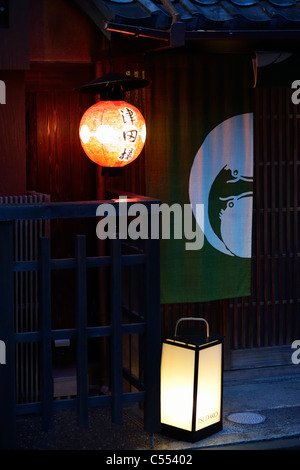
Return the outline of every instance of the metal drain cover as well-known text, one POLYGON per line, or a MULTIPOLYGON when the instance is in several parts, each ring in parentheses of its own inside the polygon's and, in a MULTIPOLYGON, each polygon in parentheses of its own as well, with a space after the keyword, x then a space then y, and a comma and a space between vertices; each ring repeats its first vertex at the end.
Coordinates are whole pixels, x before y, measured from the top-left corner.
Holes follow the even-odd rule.
POLYGON ((249 412, 246 412, 242 413, 235 413, 228 415, 227 419, 235 423, 242 424, 258 424, 264 421, 266 417, 262 415, 257 413, 249 412))

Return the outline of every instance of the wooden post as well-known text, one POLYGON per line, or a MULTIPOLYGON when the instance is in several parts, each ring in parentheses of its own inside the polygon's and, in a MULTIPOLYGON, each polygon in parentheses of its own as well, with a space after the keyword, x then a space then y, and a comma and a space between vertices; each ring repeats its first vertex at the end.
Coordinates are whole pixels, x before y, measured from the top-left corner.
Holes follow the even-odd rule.
POLYGON ((40 307, 41 329, 41 374, 42 372, 41 389, 42 417, 42 424, 45 431, 51 430, 53 426, 53 396, 52 373, 52 354, 51 331, 51 279, 50 256, 50 239, 45 237, 40 239, 40 269, 39 273, 40 293, 40 307))
POLYGON ((2 346, 1 350, 5 352, 5 356, 0 359, 0 448, 7 449, 14 447, 16 436, 15 397, 15 354, 14 331, 14 285, 13 262, 13 222, 0 222, 0 338, 2 346))
POLYGON ((223 359, 224 365, 224 370, 231 370, 231 357, 230 334, 230 322, 229 299, 223 299, 219 301, 220 309, 221 316, 220 329, 224 338, 224 347, 223 345, 224 351, 223 359))
POLYGON ((119 238, 111 240, 112 247, 111 252, 111 285, 110 289, 111 299, 111 323, 112 327, 111 348, 111 371, 112 393, 112 419, 114 423, 122 424, 123 420, 122 411, 122 377, 123 373, 122 360, 122 295, 121 262, 121 242, 119 238))
POLYGON ((145 430, 152 433, 160 431, 160 370, 161 348, 160 306, 160 239, 151 239, 151 218, 149 214, 149 226, 148 224, 149 235, 148 240, 145 241, 146 245, 146 271, 145 275, 146 297, 146 303, 145 307, 146 317, 145 360, 145 387, 146 393, 144 425, 145 430))
POLYGON ((87 296, 86 277, 86 239, 84 235, 78 235, 76 238, 76 298, 77 320, 77 392, 78 414, 78 423, 80 427, 88 427, 88 364, 87 341, 87 311, 86 300, 87 296))

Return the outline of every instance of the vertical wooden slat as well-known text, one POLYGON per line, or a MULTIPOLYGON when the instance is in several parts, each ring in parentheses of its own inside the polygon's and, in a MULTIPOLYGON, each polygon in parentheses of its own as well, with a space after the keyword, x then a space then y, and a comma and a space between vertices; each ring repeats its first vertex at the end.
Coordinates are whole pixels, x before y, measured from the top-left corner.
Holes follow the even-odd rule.
POLYGON ((277 161, 276 130, 278 126, 278 117, 275 105, 276 101, 275 100, 275 93, 273 89, 271 89, 270 96, 270 150, 269 154, 270 176, 270 181, 268 191, 270 195, 270 201, 267 209, 270 213, 269 229, 270 231, 269 247, 270 265, 270 289, 269 300, 270 306, 269 323, 267 326, 267 340, 266 345, 276 345, 276 332, 275 309, 275 301, 276 297, 275 286, 275 243, 276 229, 275 212, 276 194, 277 190, 275 178, 275 172, 277 161))
POLYGON ((286 266, 284 282, 285 286, 285 298, 286 302, 285 309, 285 341, 286 343, 290 342, 291 334, 291 311, 289 299, 291 280, 291 231, 290 216, 291 200, 290 196, 291 186, 291 170, 290 166, 291 152, 290 144, 291 140, 291 130, 292 132, 291 124, 290 113, 287 113, 286 120, 286 125, 285 129, 286 135, 286 145, 285 166, 286 170, 285 191, 285 199, 286 203, 285 212, 285 219, 286 241, 286 255, 285 266, 286 266))
MULTIPOLYGON (((0 319, 0 340, 4 342, 5 352, 4 364, 1 356, 0 371, 0 448, 6 449, 13 448, 15 444, 16 434, 15 399, 15 354, 14 331, 14 289, 13 266, 13 222, 0 222, 0 306, 1 310, 0 319)), ((1 351, 3 354, 3 347, 1 351)))
POLYGON ((52 402, 53 398, 52 381, 52 355, 51 332, 51 278, 50 255, 50 239, 45 237, 40 239, 40 268, 39 273, 40 297, 39 297, 41 321, 41 369, 42 373, 41 384, 42 421, 44 430, 49 431, 53 426, 53 419, 52 402))
MULTIPOLYGON (((146 354, 145 361, 145 387, 146 391, 145 414, 144 429, 152 433, 160 430, 160 353, 161 349, 160 338, 160 265, 159 261, 160 257, 160 240, 153 239, 149 236, 145 243, 145 251, 147 260, 145 277, 146 293, 146 325, 145 350, 146 354)), ((148 229, 151 234, 151 216, 149 215, 149 222, 148 229)))
POLYGON ((241 316, 241 322, 240 326, 241 330, 241 348, 246 348, 247 346, 247 342, 246 337, 248 330, 247 318, 245 304, 245 297, 241 297, 243 298, 239 299, 240 303, 240 307, 241 313, 240 318, 241 316))
POLYGON ((88 363, 87 340, 87 296, 86 273, 86 238, 82 235, 78 235, 76 238, 76 306, 77 328, 77 398, 78 424, 82 427, 88 427, 88 363))
POLYGON ((225 299, 220 302, 220 319, 222 323, 221 325, 220 332, 224 337, 224 369, 226 370, 230 369, 231 362, 230 351, 230 345, 231 347, 230 341, 231 335, 230 328, 231 330, 230 311, 230 303, 229 299, 225 299))
MULTIPOLYGON (((267 280, 269 275, 268 266, 268 144, 269 140, 266 127, 267 117, 267 96, 263 94, 263 132, 262 136, 263 138, 263 199, 262 203, 263 213, 263 279, 267 280)), ((268 282, 263 282, 263 322, 262 324, 263 328, 260 335, 261 339, 261 346, 265 346, 267 344, 268 308, 268 282)))
POLYGON ((239 330, 238 319, 237 304, 236 299, 233 299, 233 321, 234 325, 233 338, 233 349, 235 349, 239 348, 239 330))
POLYGON ((298 127, 299 118, 294 110, 293 117, 293 283, 292 287, 293 291, 292 299, 293 303, 293 333, 291 336, 291 341, 295 340, 295 333, 299 328, 299 317, 297 305, 298 301, 299 287, 299 271, 298 267, 299 263, 298 257, 299 243, 298 222, 299 218, 298 205, 298 197, 299 193, 298 184, 298 166, 299 144, 299 125, 298 127))
POLYGON ((279 102, 278 115, 279 122, 278 129, 278 182, 277 190, 278 194, 278 283, 277 287, 278 305, 278 345, 282 345, 284 343, 283 332, 283 311, 284 307, 283 302, 283 283, 281 277, 283 270, 283 254, 284 246, 283 239, 284 241, 283 233, 284 229, 283 218, 283 200, 284 178, 284 164, 283 160, 284 152, 283 131, 284 127, 284 122, 288 121, 286 107, 286 93, 282 93, 282 98, 279 102), (284 114, 285 112, 285 120, 284 118, 284 114))
MULTIPOLYGON (((20 294, 20 290, 22 273, 14 273, 15 283, 15 290, 14 294, 15 308, 15 331, 17 332, 21 331, 20 327, 21 315, 21 304, 22 300, 20 294)), ((23 345, 17 345, 16 348, 16 397, 17 401, 21 400, 19 396, 22 388, 22 374, 21 359, 22 355, 23 345)), ((18 238, 19 230, 19 221, 14 221, 14 260, 19 262, 19 250, 20 246, 18 238)))
POLYGON ((260 174, 260 145, 261 123, 260 100, 260 90, 258 89, 255 94, 254 111, 254 201, 253 210, 254 208, 253 217, 253 246, 255 251, 253 253, 253 261, 254 265, 253 267, 252 294, 255 306, 252 311, 253 313, 253 328, 252 347, 256 347, 258 344, 258 332, 260 325, 260 319, 259 312, 260 308, 259 303, 259 287, 260 265, 260 235, 261 231, 260 229, 261 225, 260 220, 260 182, 259 178, 260 174))
POLYGON ((114 423, 120 424, 123 422, 122 401, 122 295, 121 250, 121 241, 118 237, 111 240, 111 284, 110 288, 111 310, 111 323, 112 327, 111 348, 111 371, 112 393, 112 419, 114 423))
POLYGON ((265 130, 265 122, 263 110, 263 102, 262 95, 261 93, 260 102, 260 118, 261 130, 259 134, 259 142, 261 143, 259 147, 258 162, 258 166, 257 170, 258 176, 258 184, 261 189, 259 195, 257 211, 257 218, 259 221, 258 243, 257 256, 257 307, 256 311, 257 319, 257 347, 260 347, 262 343, 261 333, 263 326, 262 309, 263 309, 261 301, 263 300, 262 280, 263 278, 263 235, 264 231, 262 206, 263 196, 263 176, 264 172, 263 157, 263 151, 262 144, 264 136, 265 130))
MULTIPOLYGON (((25 271, 24 276, 24 303, 23 310, 25 327, 25 331, 30 331, 29 326, 30 317, 29 306, 29 279, 30 273, 25 271)), ((30 363, 29 359, 30 349, 31 344, 25 344, 25 355, 27 359, 24 367, 25 375, 25 396, 30 397, 30 378, 29 373, 30 363)), ((24 229, 21 235, 23 240, 24 252, 24 259, 26 260, 30 259, 29 257, 28 242, 27 235, 29 232, 29 228, 31 221, 27 220, 24 220, 24 229)))

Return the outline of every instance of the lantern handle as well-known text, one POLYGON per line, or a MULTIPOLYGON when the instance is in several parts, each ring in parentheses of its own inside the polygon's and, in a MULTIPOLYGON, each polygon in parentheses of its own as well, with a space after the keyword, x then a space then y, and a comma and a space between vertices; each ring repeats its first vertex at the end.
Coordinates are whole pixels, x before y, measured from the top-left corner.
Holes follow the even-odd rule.
POLYGON ((185 321, 191 320, 194 321, 204 321, 206 324, 207 334, 207 338, 209 338, 209 325, 207 321, 203 318, 193 317, 186 317, 179 319, 176 324, 175 329, 175 338, 177 335, 177 329, 180 322, 185 321))

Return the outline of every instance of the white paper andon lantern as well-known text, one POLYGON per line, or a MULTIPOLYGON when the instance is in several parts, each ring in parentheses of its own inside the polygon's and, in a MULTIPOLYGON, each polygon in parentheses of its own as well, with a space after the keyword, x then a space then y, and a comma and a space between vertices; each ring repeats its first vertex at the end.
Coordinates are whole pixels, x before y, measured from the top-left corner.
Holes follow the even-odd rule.
POLYGON ((223 371, 223 338, 216 335, 210 335, 208 322, 201 318, 182 318, 176 323, 175 335, 164 339, 162 345, 161 372, 161 416, 162 432, 182 440, 194 442, 222 430, 222 393, 223 371), (194 320, 207 322, 207 336, 202 336, 194 331, 178 335, 177 330, 179 323, 185 320, 194 320))

